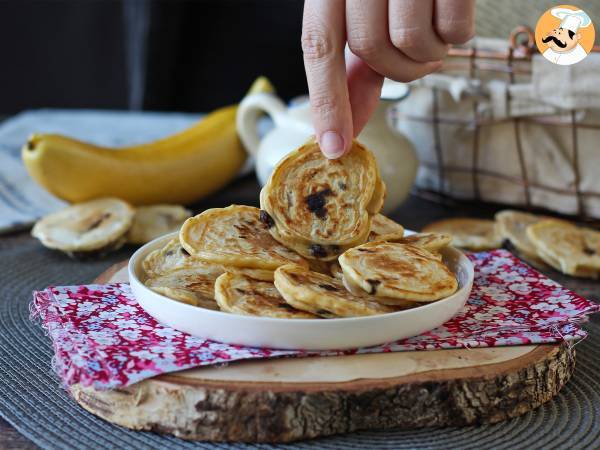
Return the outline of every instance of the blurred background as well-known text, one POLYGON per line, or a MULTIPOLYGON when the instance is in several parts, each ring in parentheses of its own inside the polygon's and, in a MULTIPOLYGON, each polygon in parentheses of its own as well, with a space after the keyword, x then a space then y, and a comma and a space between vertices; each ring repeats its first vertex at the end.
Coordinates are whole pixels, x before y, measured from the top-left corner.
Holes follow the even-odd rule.
MULTIPOLYGON (((0 52, 2 59, 0 74, 0 116, 6 116, 28 109, 44 107, 192 111, 208 111, 222 105, 237 102, 258 74, 268 75, 280 94, 285 100, 306 92, 300 43, 303 0, 204 0, 188 1, 166 0, 66 0, 58 1, 0 0, 0 52)), ((485 37, 507 37, 515 26, 523 24, 533 28, 542 11, 559 3, 555 0, 477 0, 477 35, 485 37)), ((600 17, 600 0, 571 3, 583 8, 593 17, 600 17)))

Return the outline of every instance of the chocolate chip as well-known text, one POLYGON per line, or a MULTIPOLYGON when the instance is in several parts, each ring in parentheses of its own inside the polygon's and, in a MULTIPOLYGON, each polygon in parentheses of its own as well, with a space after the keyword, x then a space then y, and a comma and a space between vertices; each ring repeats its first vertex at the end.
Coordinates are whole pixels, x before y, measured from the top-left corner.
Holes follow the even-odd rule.
POLYGON ((341 182, 339 182, 338 185, 340 189, 345 191, 347 189, 347 185, 345 183, 341 182))
POLYGON ((260 210, 259 216, 259 220, 269 228, 273 227, 274 225, 274 221, 270 215, 265 211, 264 210, 260 210))
POLYGON ((339 289, 334 286, 327 284, 319 284, 319 288, 320 287, 329 291, 335 291, 333 292, 339 291, 337 290, 339 289))
POLYGON ((587 256, 592 256, 596 254, 596 252, 595 250, 590 248, 586 246, 584 246, 583 250, 584 254, 589 255, 587 256))
POLYGON ((325 207, 325 197, 333 194, 331 189, 327 188, 312 194, 308 195, 305 199, 307 205, 309 210, 319 218, 323 219, 327 216, 327 211, 325 207))
POLYGON ((376 291, 379 284, 380 286, 381 282, 382 281, 371 279, 367 279, 366 281, 368 282, 371 287, 369 294, 375 294, 376 291))
POLYGON ((184 256, 185 257, 189 257, 190 255, 190 253, 186 250, 184 249, 186 248, 181 247, 181 252, 184 256))
POLYGON ((323 258, 327 256, 327 252, 325 248, 322 246, 318 244, 314 244, 309 247, 309 250, 311 254, 311 255, 317 258, 323 258))
POLYGON ((375 251, 373 250, 362 248, 358 248, 360 249, 356 249, 361 252, 371 253, 375 253, 375 251))

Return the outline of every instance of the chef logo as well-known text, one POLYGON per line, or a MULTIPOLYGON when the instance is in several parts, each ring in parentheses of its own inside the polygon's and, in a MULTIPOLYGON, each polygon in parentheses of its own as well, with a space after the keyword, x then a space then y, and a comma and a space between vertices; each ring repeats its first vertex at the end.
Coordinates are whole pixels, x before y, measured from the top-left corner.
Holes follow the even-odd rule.
POLYGON ((538 49, 547 60, 557 65, 571 65, 583 60, 592 49, 595 37, 595 31, 590 17, 582 10, 576 7, 568 5, 560 5, 546 11, 540 18, 536 26, 535 37, 538 49))

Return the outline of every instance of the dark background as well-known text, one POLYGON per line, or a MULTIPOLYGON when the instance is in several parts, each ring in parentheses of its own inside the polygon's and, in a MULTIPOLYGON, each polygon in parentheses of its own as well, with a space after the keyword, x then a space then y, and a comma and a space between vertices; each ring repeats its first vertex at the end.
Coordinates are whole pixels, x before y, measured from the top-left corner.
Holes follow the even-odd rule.
POLYGON ((270 78, 281 96, 287 99, 307 92, 300 43, 303 0, 204 0, 188 1, 166 0, 66 0, 60 1, 0 0, 0 115, 12 114, 25 109, 44 107, 170 110, 185 111, 206 111, 239 100, 255 78, 262 74, 270 78))

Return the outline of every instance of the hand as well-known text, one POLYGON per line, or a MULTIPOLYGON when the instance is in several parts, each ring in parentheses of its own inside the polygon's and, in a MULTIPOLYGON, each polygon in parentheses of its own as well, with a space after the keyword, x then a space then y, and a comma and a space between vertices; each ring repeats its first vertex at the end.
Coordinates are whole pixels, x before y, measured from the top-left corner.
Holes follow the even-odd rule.
POLYGON ((474 0, 305 0, 303 22, 302 47, 316 134, 321 149, 327 158, 338 158, 349 149, 353 137, 359 134, 378 103, 384 77, 403 82, 411 81, 438 70, 450 44, 464 43, 473 36, 474 0), (343 53, 347 41, 351 53, 346 61, 343 53))

